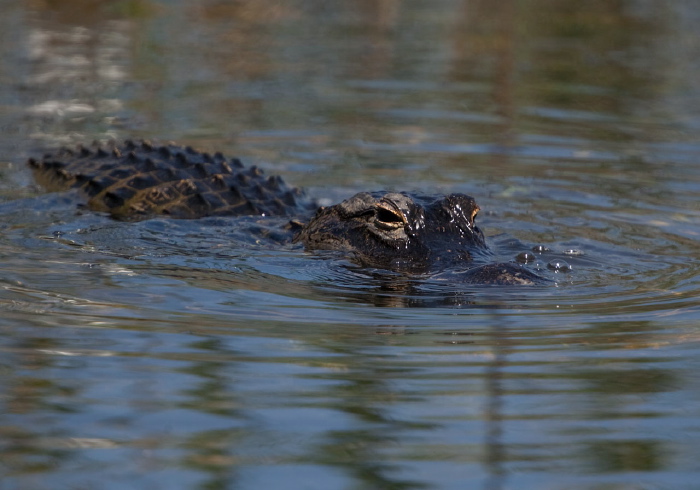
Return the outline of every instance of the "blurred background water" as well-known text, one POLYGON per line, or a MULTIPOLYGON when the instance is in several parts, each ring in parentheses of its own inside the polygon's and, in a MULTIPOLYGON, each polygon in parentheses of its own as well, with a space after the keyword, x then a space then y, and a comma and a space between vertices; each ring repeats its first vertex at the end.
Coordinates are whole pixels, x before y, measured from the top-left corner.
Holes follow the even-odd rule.
POLYGON ((292 1, 0 0, 0 473, 0 489, 113 488, 375 488, 592 489, 695 488, 700 471, 700 284, 699 273, 700 191, 700 13, 690 1, 596 0, 586 2, 449 0, 292 1), (363 269, 341 259, 314 255, 290 245, 270 247, 248 236, 247 220, 219 219, 125 223, 77 210, 75 194, 47 194, 35 186, 23 161, 59 146, 115 138, 170 140, 239 157, 306 189, 326 205, 363 190, 416 190, 427 193, 466 192, 481 204, 479 222, 501 261, 540 244, 550 249, 536 264, 553 284, 534 288, 487 288, 363 269), (566 260, 571 272, 551 272, 546 263, 566 260))

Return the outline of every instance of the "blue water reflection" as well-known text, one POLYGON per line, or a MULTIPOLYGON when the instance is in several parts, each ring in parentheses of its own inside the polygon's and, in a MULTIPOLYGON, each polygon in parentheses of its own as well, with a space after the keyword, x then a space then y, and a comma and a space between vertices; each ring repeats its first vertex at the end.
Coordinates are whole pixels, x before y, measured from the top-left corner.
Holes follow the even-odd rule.
POLYGON ((44 3, 1 2, 0 31, 0 321, 0 468, 2 488, 145 488, 692 488, 696 485, 700 405, 698 370, 700 175, 697 11, 689 2, 519 2, 382 0, 374 2, 169 1, 91 2, 76 0, 44 3), (279 221, 251 219, 117 221, 77 208, 77 194, 47 194, 36 188, 22 160, 62 144, 140 137, 177 141, 238 156, 307 189, 326 206, 361 190, 415 190, 426 193, 466 192, 483 208, 478 218, 499 261, 511 261, 526 251, 552 284, 533 288, 491 288, 460 284, 455 275, 421 276, 364 268, 339 255, 306 253, 300 246, 275 241, 279 221), (552 271, 546 264, 565 259, 572 271, 552 271))

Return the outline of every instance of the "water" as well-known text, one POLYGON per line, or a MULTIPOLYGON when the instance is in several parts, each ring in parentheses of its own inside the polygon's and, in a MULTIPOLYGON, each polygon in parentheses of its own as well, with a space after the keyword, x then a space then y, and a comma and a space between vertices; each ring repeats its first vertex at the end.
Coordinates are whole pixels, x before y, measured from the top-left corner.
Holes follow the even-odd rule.
POLYGON ((0 489, 108 488, 375 488, 592 489, 693 488, 697 485, 700 426, 700 284, 699 273, 700 118, 698 13, 691 2, 514 2, 385 0, 376 2, 246 1, 0 2, 0 217, 0 489), (500 261, 529 251, 552 285, 532 288, 488 288, 361 268, 341 258, 307 253, 297 246, 254 241, 245 230, 276 225, 249 219, 124 223, 78 209, 75 194, 47 195, 35 187, 23 159, 64 144, 129 136, 176 141, 236 156, 280 175, 328 205, 361 190, 416 190, 427 193, 464 192, 476 197, 482 209, 478 219, 500 261), (553 272, 546 264, 564 261, 572 271, 553 272))

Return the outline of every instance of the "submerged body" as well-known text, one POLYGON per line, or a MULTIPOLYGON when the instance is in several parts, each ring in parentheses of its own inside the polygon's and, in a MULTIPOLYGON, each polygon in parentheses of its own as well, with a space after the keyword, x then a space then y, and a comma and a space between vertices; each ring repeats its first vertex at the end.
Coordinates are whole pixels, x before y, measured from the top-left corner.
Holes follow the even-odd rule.
POLYGON ((34 172, 37 182, 49 190, 82 189, 91 210, 108 213, 116 219, 135 220, 161 215, 177 218, 196 218, 208 216, 289 216, 296 231, 293 240, 302 243, 307 250, 334 250, 344 252, 363 265, 413 272, 457 271, 461 281, 488 284, 536 284, 544 279, 515 263, 494 263, 479 266, 491 256, 483 234, 474 222, 479 208, 472 196, 453 194, 438 199, 401 193, 360 193, 334 206, 318 208, 301 190, 287 186, 279 177, 265 177, 264 172, 255 167, 245 168, 238 159, 228 159, 219 153, 213 155, 173 144, 158 146, 145 142, 127 141, 119 145, 113 143, 106 147, 95 144, 93 148, 62 149, 41 159, 30 159, 28 163, 34 172))

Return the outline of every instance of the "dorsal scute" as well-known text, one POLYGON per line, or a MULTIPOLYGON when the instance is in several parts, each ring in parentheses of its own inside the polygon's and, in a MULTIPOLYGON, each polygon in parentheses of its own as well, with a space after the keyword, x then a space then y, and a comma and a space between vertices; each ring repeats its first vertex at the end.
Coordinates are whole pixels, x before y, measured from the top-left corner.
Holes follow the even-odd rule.
POLYGON ((65 149, 38 159, 29 159, 28 164, 34 172, 37 182, 49 190, 64 190, 71 187, 81 188, 88 198, 88 207, 96 211, 106 212, 119 219, 138 219, 156 215, 162 215, 180 218, 195 218, 213 215, 219 216, 228 215, 292 216, 307 212, 314 207, 313 203, 303 199, 303 194, 287 186, 281 178, 274 176, 268 178, 262 170, 254 166, 246 168, 237 158, 227 159, 221 152, 211 153, 201 152, 190 146, 158 145, 146 140, 138 141, 127 140, 120 144, 113 142, 103 145, 94 142, 90 148, 80 145, 74 150, 65 149), (298 199, 289 199, 295 194, 298 199))

